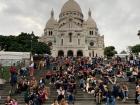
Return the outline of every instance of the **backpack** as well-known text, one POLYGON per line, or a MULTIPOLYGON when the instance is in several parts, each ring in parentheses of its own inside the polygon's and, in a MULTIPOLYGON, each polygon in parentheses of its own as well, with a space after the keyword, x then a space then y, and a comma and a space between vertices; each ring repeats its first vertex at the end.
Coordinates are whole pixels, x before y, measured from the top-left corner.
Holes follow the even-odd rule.
POLYGON ((109 103, 112 103, 113 101, 113 97, 111 97, 113 96, 109 97, 109 103))

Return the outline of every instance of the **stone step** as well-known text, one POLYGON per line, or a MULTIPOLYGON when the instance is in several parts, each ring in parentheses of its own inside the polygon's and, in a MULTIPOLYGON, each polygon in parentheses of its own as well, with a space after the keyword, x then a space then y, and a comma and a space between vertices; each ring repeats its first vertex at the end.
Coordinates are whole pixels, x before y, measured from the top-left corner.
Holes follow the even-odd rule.
MULTIPOLYGON (((95 99, 95 97, 94 96, 82 91, 79 87, 78 83, 76 86, 75 103, 75 105, 94 105, 96 104, 95 99)), ((121 83, 127 83, 129 88, 129 96, 130 98, 124 103, 123 104, 122 100, 117 100, 117 105, 134 105, 135 89, 135 85, 136 87, 135 83, 131 83, 127 81, 126 81, 123 79, 118 79, 118 82, 121 83)), ((48 84, 46 85, 50 87, 50 94, 49 98, 44 105, 49 105, 54 101, 52 100, 56 99, 57 95, 56 89, 54 85, 50 85, 48 84)), ((4 101, 8 95, 8 93, 11 87, 9 83, 7 82, 4 86, 4 88, 2 92, 2 100, 0 102, 4 102, 4 101)), ((22 95, 20 94, 18 94, 15 96, 19 103, 19 105, 25 105, 24 101, 24 97, 23 93, 22 95)), ((39 71, 38 70, 35 74, 39 79, 40 74, 41 75, 43 74, 39 71)), ((0 105, 4 105, 5 104, 0 104, 0 105)), ((48 80, 47 83, 49 83, 48 80)), ((0 92, 1 94, 1 90, 0 92)))
MULTIPOLYGON (((80 104, 78 105, 82 105, 79 103, 88 103, 87 105, 93 105, 97 103, 93 100, 88 101, 90 100, 76 100, 75 103, 75 105, 79 104, 78 103, 80 104), (93 104, 88 104, 91 103, 93 104), (76 103, 77 103, 77 104, 76 104, 76 103)), ((124 102, 119 101, 115 102, 118 103, 115 105, 134 105, 135 104, 133 100, 133 102, 131 101, 132 102, 128 101, 124 102)), ((52 100, 48 100, 45 102, 46 103, 42 105, 48 105, 52 103, 54 101, 52 100)), ((21 105, 25 105, 24 101, 18 101, 18 104, 21 105)), ((1 100, 0 104, 3 105, 4 105, 4 101, 2 102, 1 100)), ((104 103, 104 102, 103 101, 103 103, 104 103)))

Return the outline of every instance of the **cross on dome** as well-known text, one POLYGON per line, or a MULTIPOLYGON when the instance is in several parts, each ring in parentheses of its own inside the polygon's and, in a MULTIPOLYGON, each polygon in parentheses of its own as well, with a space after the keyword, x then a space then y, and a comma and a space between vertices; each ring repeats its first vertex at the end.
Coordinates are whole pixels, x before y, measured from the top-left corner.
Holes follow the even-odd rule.
POLYGON ((89 7, 89 9, 88 16, 91 17, 92 12, 91 11, 89 7))
POLYGON ((54 18, 54 12, 52 8, 51 13, 51 18, 54 18))

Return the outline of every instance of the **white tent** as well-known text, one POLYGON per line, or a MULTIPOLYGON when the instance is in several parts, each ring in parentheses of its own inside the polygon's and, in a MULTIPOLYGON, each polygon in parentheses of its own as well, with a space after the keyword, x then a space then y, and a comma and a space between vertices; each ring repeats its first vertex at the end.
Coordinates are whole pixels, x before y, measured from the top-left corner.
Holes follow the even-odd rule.
POLYGON ((117 56, 121 58, 126 58, 124 57, 129 56, 129 54, 115 54, 115 57, 117 57, 117 56))
POLYGON ((2 64, 4 66, 9 66, 13 64, 13 63, 22 62, 24 60, 30 60, 30 52, 10 52, 0 51, 0 64, 2 64))
POLYGON ((3 84, 5 84, 6 80, 0 78, 0 85, 3 84))

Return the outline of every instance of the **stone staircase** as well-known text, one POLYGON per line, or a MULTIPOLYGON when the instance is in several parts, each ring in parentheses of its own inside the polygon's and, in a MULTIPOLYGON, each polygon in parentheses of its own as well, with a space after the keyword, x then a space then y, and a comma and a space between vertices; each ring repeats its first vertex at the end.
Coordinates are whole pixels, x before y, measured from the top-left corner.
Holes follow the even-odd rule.
MULTIPOLYGON (((95 98, 93 95, 88 94, 85 92, 83 92, 77 85, 77 91, 75 95, 75 105, 86 105, 84 104, 92 105, 96 105, 95 98)), ((129 94, 129 98, 125 103, 120 100, 117 101, 117 105, 134 105, 134 100, 135 92, 134 94, 133 89, 130 89, 130 93, 132 94, 129 94)), ((53 100, 57 98, 57 94, 56 90, 52 85, 50 88, 50 93, 49 98, 44 105, 52 105, 50 104, 54 101, 53 100)), ((0 92, 2 96, 0 101, 0 105, 4 105, 4 102, 7 96, 8 96, 9 88, 10 90, 10 85, 7 83, 6 85, 5 83, 4 90, 1 90, 0 92)), ((24 97, 23 94, 19 94, 15 96, 14 96, 18 101, 19 105, 25 105, 24 101, 24 97)), ((130 86, 134 86, 134 84, 129 84, 130 86)))
MULTIPOLYGON (((94 96, 82 91, 79 87, 80 86, 77 86, 77 90, 75 96, 75 105, 96 105, 95 98, 94 96)), ((135 96, 135 84, 133 83, 128 82, 123 80, 124 79, 119 79, 119 81, 118 79, 119 83, 124 83, 124 82, 128 84, 129 90, 129 98, 125 103, 120 100, 117 100, 117 104, 115 105, 134 105, 135 103, 134 104, 135 96)), ((11 85, 7 82, 4 86, 2 90, 0 90, 0 96, 2 96, 0 100, 0 105, 4 105, 4 101, 5 101, 7 96, 9 95, 10 86, 11 85)), ((44 105, 52 105, 50 104, 54 101, 53 100, 57 98, 57 93, 55 87, 53 85, 49 85, 50 89, 50 94, 48 98, 48 99, 44 105)), ((18 101, 19 105, 25 105, 24 100, 24 96, 23 94, 24 93, 13 96, 18 101)), ((42 75, 42 72, 40 71, 35 74, 38 75, 37 79, 38 78, 42 75)))
MULTIPOLYGON (((0 101, 0 105, 4 105, 5 99, 6 101, 7 96, 9 96, 9 92, 11 87, 9 83, 7 82, 3 87, 3 88, 0 92, 1 100, 0 101)), ((16 99, 17 100, 18 100, 19 105, 25 105, 24 100, 24 95, 22 94, 18 94, 14 96, 11 96, 16 99)))
MULTIPOLYGON (((86 105, 84 104, 91 105, 96 105, 95 98, 93 95, 87 93, 82 91, 79 87, 80 86, 77 86, 77 90, 75 96, 75 105, 86 105)), ((127 82, 123 80, 119 80, 119 83, 122 83, 120 82, 125 83, 123 82, 127 83, 130 89, 129 90, 129 99, 125 101, 127 102, 122 102, 122 100, 117 100, 117 104, 115 105, 134 105, 135 103, 134 104, 135 100, 135 84, 133 83, 127 82)), ((57 95, 56 89, 52 86, 50 86, 50 94, 49 99, 46 103, 45 105, 49 105, 54 101, 52 100, 56 99, 57 95)))

